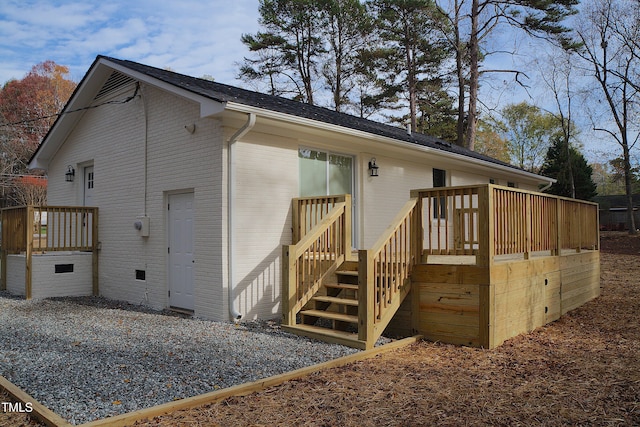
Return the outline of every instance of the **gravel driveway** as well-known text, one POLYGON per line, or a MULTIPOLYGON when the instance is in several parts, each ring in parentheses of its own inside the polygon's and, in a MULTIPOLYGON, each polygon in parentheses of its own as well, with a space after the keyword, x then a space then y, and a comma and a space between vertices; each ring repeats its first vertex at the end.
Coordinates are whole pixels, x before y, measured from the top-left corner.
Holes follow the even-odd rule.
POLYGON ((183 318, 124 303, 114 302, 99 298, 82 298, 29 301, 13 298, 0 291, 0 374, 74 425, 220 389, 293 370, 357 352, 351 348, 317 342, 282 332, 276 322, 223 323, 183 318))

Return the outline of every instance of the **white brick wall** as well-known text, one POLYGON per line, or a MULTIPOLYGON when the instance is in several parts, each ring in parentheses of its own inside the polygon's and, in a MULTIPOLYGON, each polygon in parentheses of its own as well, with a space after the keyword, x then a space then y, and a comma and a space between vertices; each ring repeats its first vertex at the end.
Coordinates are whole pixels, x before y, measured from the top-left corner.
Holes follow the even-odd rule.
POLYGON ((361 199, 359 215, 360 225, 360 243, 359 248, 364 249, 368 248, 375 243, 379 236, 386 228, 401 208, 410 199, 410 189, 432 187, 432 168, 427 165, 400 159, 366 153, 362 153, 360 165, 361 193, 361 199), (376 163, 379 167, 379 177, 369 177, 368 163, 372 157, 376 157, 376 163))
POLYGON ((83 204, 83 165, 93 164, 95 177, 93 204, 99 207, 99 240, 102 244, 99 259, 100 293, 106 297, 163 308, 168 305, 167 264, 167 194, 174 192, 193 192, 197 211, 195 220, 196 234, 195 312, 198 316, 226 321, 226 306, 222 306, 221 225, 222 218, 221 189, 221 129, 217 119, 199 119, 199 107, 195 104, 148 86, 143 86, 143 99, 138 98, 126 104, 107 105, 85 112, 82 120, 51 162, 48 173, 49 177, 48 203, 52 205, 83 204), (132 224, 145 211, 144 164, 144 129, 145 109, 144 98, 148 115, 147 188, 146 214, 150 217, 150 237, 140 237, 132 224), (76 167, 76 180, 72 183, 63 182, 67 164, 76 167), (135 280, 135 270, 145 270, 146 281, 135 280), (183 126, 196 123, 196 132, 189 134, 183 126))
POLYGON ((246 319, 279 317, 280 309, 281 280, 280 278, 282 245, 291 243, 291 199, 298 196, 298 145, 295 140, 284 138, 276 138, 264 134, 250 133, 243 142, 237 142, 236 151, 237 160, 236 173, 236 199, 234 225, 236 232, 235 257, 236 261, 235 276, 236 281, 235 306, 246 319))
POLYGON ((35 255, 32 258, 32 298, 37 299, 53 297, 70 296, 86 296, 92 294, 92 253, 75 253, 71 254, 63 253, 49 253, 51 254, 35 255), (73 264, 73 272, 63 273, 55 273, 55 267, 58 264, 73 264))
POLYGON ((25 275, 26 255, 7 255, 7 274, 6 278, 7 282, 7 291, 15 295, 25 295, 25 275))

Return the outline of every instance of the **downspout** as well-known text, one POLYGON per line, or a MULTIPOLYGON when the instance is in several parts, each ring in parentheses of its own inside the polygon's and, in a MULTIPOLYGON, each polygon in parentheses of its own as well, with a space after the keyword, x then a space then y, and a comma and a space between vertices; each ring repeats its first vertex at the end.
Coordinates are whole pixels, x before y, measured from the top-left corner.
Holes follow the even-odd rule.
POLYGON ((228 162, 227 169, 227 194, 228 198, 227 203, 228 208, 227 217, 228 231, 227 236, 228 250, 228 301, 230 317, 235 321, 240 320, 243 315, 234 308, 234 291, 235 285, 234 268, 235 264, 234 251, 234 245, 235 235, 233 223, 233 217, 235 201, 235 187, 234 183, 235 171, 234 152, 233 147, 235 142, 247 134, 254 126, 256 121, 256 117, 255 113, 249 113, 247 122, 228 140, 228 151, 227 158, 228 162))
POLYGON ((548 184, 543 187, 539 189, 539 192, 543 192, 550 188, 554 183, 555 182, 549 182, 548 184))

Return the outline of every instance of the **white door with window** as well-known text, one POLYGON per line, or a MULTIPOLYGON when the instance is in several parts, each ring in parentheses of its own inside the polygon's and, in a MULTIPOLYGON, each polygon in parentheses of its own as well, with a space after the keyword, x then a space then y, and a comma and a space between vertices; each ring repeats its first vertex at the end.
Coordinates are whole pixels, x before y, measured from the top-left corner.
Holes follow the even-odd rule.
POLYGON ((354 194, 354 159, 352 156, 305 148, 299 148, 300 192, 300 197, 308 197, 347 194, 352 195, 352 241, 355 246, 356 243, 356 232, 357 228, 356 219, 356 198, 354 194))
POLYGON ((93 206, 94 180, 94 169, 93 165, 84 167, 84 179, 83 202, 83 206, 93 206))
MULTIPOLYGON (((83 206, 88 206, 92 207, 95 206, 93 201, 94 187, 94 165, 83 167, 83 206)), ((84 214, 83 219, 82 241, 83 245, 91 245, 93 236, 92 229, 92 216, 84 214)))
POLYGON ((169 306, 189 310, 194 310, 194 197, 193 193, 170 194, 168 207, 169 229, 169 306))

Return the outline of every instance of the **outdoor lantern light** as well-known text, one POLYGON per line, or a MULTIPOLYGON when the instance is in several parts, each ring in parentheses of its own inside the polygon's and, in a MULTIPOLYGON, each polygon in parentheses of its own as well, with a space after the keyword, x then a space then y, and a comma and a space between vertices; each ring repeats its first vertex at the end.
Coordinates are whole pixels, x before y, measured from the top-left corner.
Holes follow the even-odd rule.
POLYGON ((379 167, 376 164, 376 160, 377 159, 373 158, 369 161, 369 172, 371 177, 375 177, 378 176, 378 171, 379 167))
POLYGON ((70 165, 69 165, 65 174, 65 181, 68 182, 73 182, 74 180, 75 175, 75 171, 73 167, 70 165))

